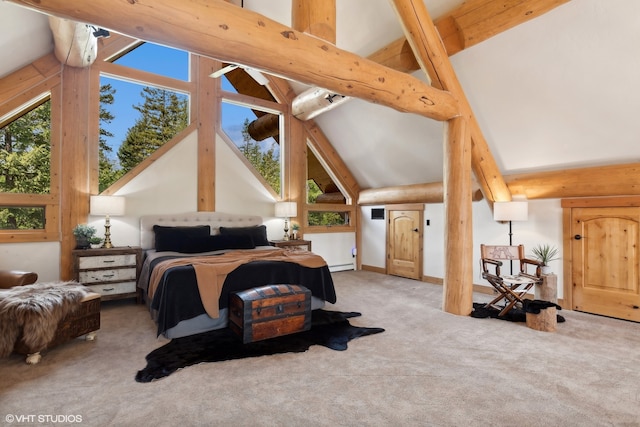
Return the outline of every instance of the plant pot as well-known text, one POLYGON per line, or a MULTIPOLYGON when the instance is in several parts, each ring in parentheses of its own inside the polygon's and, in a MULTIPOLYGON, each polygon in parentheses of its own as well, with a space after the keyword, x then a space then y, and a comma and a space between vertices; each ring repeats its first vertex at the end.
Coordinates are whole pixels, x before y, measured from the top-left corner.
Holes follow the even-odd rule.
POLYGON ((86 249, 90 248, 90 244, 87 238, 81 237, 76 237, 76 249, 86 249))
POLYGON ((541 273, 544 274, 552 274, 552 270, 550 266, 546 266, 546 265, 541 267, 541 273))

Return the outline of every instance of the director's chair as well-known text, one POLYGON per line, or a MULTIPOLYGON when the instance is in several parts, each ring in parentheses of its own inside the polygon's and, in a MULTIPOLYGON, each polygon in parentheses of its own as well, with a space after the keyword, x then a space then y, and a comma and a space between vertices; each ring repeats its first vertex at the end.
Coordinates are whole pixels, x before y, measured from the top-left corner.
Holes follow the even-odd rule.
POLYGON ((524 245, 512 246, 493 246, 481 244, 481 255, 482 277, 486 280, 495 288, 499 295, 490 302, 485 305, 486 308, 493 307, 501 310, 498 316, 503 316, 512 309, 516 305, 522 306, 523 297, 534 285, 542 283, 541 270, 542 262, 524 257, 524 245), (502 275, 500 269, 504 261, 518 261, 520 265, 519 273, 511 275, 502 275), (532 274, 527 271, 527 266, 535 266, 535 273, 532 274), (499 306, 504 300, 504 307, 499 306), (489 270, 493 266, 493 273, 489 270))

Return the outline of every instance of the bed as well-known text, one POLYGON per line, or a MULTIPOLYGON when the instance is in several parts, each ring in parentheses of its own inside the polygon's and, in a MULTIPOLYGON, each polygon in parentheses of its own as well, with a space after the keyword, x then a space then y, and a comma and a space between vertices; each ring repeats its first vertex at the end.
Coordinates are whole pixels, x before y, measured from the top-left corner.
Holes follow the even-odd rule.
POLYGON ((314 254, 296 254, 271 246, 266 238, 266 229, 260 216, 240 215, 217 212, 193 212, 181 214, 141 216, 140 220, 141 246, 144 252, 143 263, 138 281, 138 288, 157 326, 157 334, 171 339, 228 327, 228 296, 234 292, 268 284, 296 284, 304 286, 312 291, 312 310, 323 308, 326 302, 336 303, 336 295, 334 285, 328 267, 322 258, 314 254), (213 277, 202 272, 211 268, 217 268, 213 277), (216 283, 218 287, 211 287, 211 282, 216 283))

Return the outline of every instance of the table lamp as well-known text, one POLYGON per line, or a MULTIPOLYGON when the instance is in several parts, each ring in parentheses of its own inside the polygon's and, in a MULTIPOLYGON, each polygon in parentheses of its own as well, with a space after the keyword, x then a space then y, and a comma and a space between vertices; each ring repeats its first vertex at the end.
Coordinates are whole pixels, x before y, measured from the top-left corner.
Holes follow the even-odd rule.
POLYGON ((278 217, 284 218, 284 233, 283 240, 289 240, 289 218, 297 216, 297 202, 277 202, 275 205, 275 216, 278 217))
POLYGON ((105 215, 105 234, 102 248, 112 248, 113 246, 111 241, 110 224, 110 216, 120 216, 125 214, 125 198, 121 196, 113 196, 98 195, 90 197, 90 215, 105 215))
MULTIPOLYGON (((512 246, 512 221, 528 221, 528 201, 514 201, 516 200, 508 202, 494 202, 494 221, 508 221, 509 225, 509 245, 512 246)), ((510 269, 512 275, 513 273, 513 269, 512 262, 510 262, 510 269)))

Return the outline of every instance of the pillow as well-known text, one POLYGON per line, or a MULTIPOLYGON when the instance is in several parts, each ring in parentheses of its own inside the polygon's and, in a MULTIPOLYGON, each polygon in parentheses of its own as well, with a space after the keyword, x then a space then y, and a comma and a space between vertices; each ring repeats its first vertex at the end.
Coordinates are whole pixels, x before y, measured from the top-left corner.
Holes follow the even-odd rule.
POLYGON ((195 226, 178 226, 174 227, 166 226, 154 225, 153 230, 155 234, 155 249, 158 251, 172 251, 181 252, 190 245, 191 240, 197 238, 206 237, 210 235, 211 229, 209 225, 195 226))
POLYGON ((252 249, 256 247, 251 236, 247 235, 210 235, 212 236, 200 237, 190 240, 188 246, 184 247, 181 252, 188 253, 197 253, 228 249, 252 249))
POLYGON ((244 227, 220 227, 220 235, 249 235, 253 240, 255 246, 269 246, 270 244, 267 238, 266 227, 265 225, 258 225, 260 226, 244 227))

